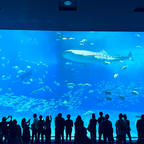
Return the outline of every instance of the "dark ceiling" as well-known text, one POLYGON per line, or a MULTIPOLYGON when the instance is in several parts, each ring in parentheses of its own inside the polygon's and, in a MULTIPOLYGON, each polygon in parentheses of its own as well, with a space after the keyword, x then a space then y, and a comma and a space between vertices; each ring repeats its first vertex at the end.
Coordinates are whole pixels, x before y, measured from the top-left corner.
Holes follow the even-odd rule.
MULTIPOLYGON (((48 30, 79 30, 81 31, 86 30, 95 31, 93 30, 100 31, 144 31, 144 12, 134 12, 135 8, 144 8, 144 0, 77 0, 77 10, 69 11, 63 11, 58 9, 60 4, 59 0, 0 0, 0 29, 13 29, 48 30)), ((139 9, 142 11, 144 9, 139 9)))

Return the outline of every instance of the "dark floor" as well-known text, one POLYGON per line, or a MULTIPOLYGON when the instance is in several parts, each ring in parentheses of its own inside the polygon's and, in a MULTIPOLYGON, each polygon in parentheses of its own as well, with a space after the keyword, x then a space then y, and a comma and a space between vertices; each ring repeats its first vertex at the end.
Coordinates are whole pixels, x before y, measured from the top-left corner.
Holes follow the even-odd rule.
MULTIPOLYGON (((127 144, 144 144, 144 142, 142 143, 137 143, 136 141, 132 141, 131 143, 128 141, 127 140, 127 144)), ((71 143, 69 142, 64 142, 63 144, 74 144, 73 140, 71 143)), ((103 142, 99 143, 98 140, 96 144, 108 144, 110 143, 105 143, 103 142)), ((56 144, 53 140, 51 143, 52 144, 56 144)), ((113 144, 119 144, 115 142, 117 141, 113 142, 113 144)), ((28 144, 33 144, 31 142, 28 144)), ((6 143, 1 143, 4 144, 8 144, 6 143)), ((40 144, 42 144, 42 143, 37 143, 40 144)), ((34 143, 34 144, 38 144, 36 143, 34 143)), ((44 143, 43 144, 45 144, 45 141, 44 143)), ((63 143, 59 143, 61 144, 63 143)), ((111 144, 112 144, 112 143, 111 142, 111 144)))

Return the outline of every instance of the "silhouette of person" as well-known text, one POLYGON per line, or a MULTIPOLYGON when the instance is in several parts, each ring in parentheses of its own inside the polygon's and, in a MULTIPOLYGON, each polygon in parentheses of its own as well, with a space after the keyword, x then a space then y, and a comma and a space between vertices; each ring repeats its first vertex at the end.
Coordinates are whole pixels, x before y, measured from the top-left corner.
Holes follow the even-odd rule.
POLYGON ((9 130, 9 139, 8 144, 22 144, 21 131, 21 129, 19 125, 17 125, 17 121, 15 120, 13 120, 11 126, 9 130))
POLYGON ((30 118, 26 123, 26 119, 24 118, 23 117, 21 124, 23 129, 23 133, 22 137, 23 141, 23 144, 29 144, 30 138, 30 127, 29 129, 30 123, 30 118))
POLYGON ((112 144, 113 142, 113 132, 112 123, 113 122, 109 121, 109 116, 107 113, 105 116, 105 121, 104 119, 102 127, 103 131, 104 140, 104 144, 107 140, 108 138, 109 143, 112 144))
POLYGON ((141 119, 137 120, 136 127, 137 127, 138 137, 138 142, 139 144, 143 144, 144 142, 144 115, 141 115, 141 119))
POLYGON ((71 143, 71 136, 72 132, 73 122, 70 118, 71 116, 69 113, 67 116, 67 120, 65 121, 66 131, 66 143, 68 140, 68 136, 71 143))
POLYGON ((51 128, 52 116, 51 115, 46 117, 45 126, 45 134, 46 140, 46 144, 50 144, 51 142, 51 128))
POLYGON ((44 131, 44 125, 45 123, 43 119, 42 115, 39 116, 38 125, 38 142, 40 142, 40 135, 41 137, 41 143, 43 143, 43 139, 44 131))
POLYGON ((93 144, 97 143, 96 142, 96 127, 97 121, 95 117, 95 116, 94 112, 92 115, 92 119, 90 119, 88 127, 88 131, 89 130, 92 143, 93 144))
MULTIPOLYGON (((127 118, 126 114, 123 115, 125 127, 126 131, 125 134, 128 135, 129 139, 130 143, 131 142, 131 138, 130 129, 131 131, 130 126, 130 122, 131 121, 127 120, 127 118)), ((125 135, 125 137, 126 137, 126 136, 125 135)))
POLYGON ((123 142, 126 143, 125 131, 126 131, 124 120, 123 119, 122 120, 123 116, 120 112, 119 116, 119 120, 117 120, 115 125, 116 127, 117 140, 118 144, 122 144, 123 142))
POLYGON ((32 144, 34 141, 34 137, 35 139, 35 143, 37 141, 38 135, 38 121, 37 114, 34 114, 33 117, 33 123, 31 124, 32 134, 32 144))
POLYGON ((64 133, 65 121, 63 117, 62 119, 62 113, 59 113, 57 117, 55 119, 55 141, 56 143, 60 143, 61 141, 62 138, 62 143, 64 143, 64 133))
POLYGON ((104 120, 103 113, 104 112, 99 112, 100 117, 98 118, 99 130, 98 128, 99 138, 99 143, 101 140, 101 138, 103 134, 102 128, 102 124, 104 120))
POLYGON ((81 134, 79 135, 80 139, 79 143, 77 144, 91 144, 91 140, 87 137, 87 130, 83 125, 82 128, 80 130, 81 134))
POLYGON ((7 118, 5 117, 2 118, 2 122, 0 123, 1 131, 1 132, 0 142, 1 144, 4 137, 4 142, 5 144, 8 140, 8 131, 9 129, 8 124, 11 124, 12 120, 12 116, 8 116, 7 118), (7 121, 10 117, 10 121, 8 123, 7 121))
POLYGON ((75 144, 91 144, 91 140, 87 137, 87 130, 84 126, 84 124, 83 120, 82 120, 80 115, 78 115, 77 119, 76 117, 75 126, 75 144))
POLYGON ((81 134, 81 129, 82 129, 84 124, 83 120, 82 120, 80 115, 78 115, 74 124, 75 124, 75 144, 79 144, 81 141, 81 136, 80 138, 81 134))

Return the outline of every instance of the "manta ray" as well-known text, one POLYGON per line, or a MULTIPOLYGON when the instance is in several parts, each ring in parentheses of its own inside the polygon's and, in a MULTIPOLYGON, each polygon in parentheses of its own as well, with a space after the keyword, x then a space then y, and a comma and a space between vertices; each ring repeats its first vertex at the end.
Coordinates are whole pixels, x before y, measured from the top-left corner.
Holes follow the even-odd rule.
POLYGON ((132 54, 133 53, 129 52, 128 56, 113 56, 109 55, 106 51, 103 50, 99 52, 94 52, 86 50, 66 50, 65 52, 64 50, 63 56, 64 58, 75 62, 84 63, 92 63, 99 62, 109 64, 112 62, 123 62, 125 60, 132 60, 132 54))

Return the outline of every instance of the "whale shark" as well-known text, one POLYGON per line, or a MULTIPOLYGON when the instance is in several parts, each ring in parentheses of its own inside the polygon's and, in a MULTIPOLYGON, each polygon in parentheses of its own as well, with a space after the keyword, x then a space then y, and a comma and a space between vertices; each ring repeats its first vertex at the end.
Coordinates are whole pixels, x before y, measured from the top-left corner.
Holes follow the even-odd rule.
POLYGON ((133 60, 132 55, 132 54, 133 53, 129 52, 128 56, 113 56, 109 55, 106 51, 103 50, 99 52, 95 52, 86 50, 75 50, 69 49, 71 50, 65 50, 63 54, 63 56, 64 58, 75 62, 84 63, 92 63, 99 62, 107 64, 109 64, 113 62, 122 62, 126 60, 133 60))

